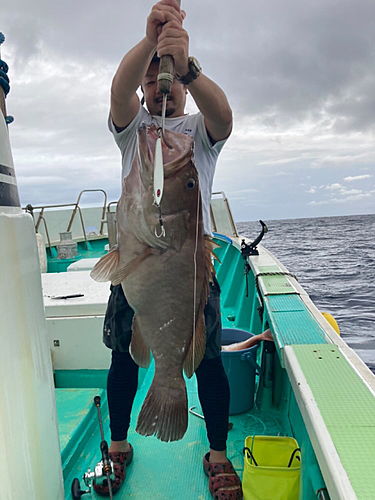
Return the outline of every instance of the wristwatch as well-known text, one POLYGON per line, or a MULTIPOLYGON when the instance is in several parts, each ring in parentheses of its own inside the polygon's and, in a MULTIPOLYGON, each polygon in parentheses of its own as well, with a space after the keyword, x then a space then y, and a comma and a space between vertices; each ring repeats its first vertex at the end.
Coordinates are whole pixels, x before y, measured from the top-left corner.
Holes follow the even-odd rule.
POLYGON ((191 56, 188 58, 188 62, 189 72, 184 76, 182 76, 176 75, 177 80, 183 85, 187 85, 198 78, 202 71, 202 69, 198 61, 195 57, 191 56))

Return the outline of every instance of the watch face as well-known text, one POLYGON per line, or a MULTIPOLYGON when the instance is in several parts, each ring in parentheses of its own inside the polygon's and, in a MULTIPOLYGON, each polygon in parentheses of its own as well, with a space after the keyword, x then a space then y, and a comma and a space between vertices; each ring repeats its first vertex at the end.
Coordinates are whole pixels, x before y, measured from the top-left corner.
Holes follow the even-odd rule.
POLYGON ((189 64, 190 70, 197 74, 197 76, 201 73, 202 69, 198 61, 195 57, 191 56, 190 58, 189 56, 189 64))

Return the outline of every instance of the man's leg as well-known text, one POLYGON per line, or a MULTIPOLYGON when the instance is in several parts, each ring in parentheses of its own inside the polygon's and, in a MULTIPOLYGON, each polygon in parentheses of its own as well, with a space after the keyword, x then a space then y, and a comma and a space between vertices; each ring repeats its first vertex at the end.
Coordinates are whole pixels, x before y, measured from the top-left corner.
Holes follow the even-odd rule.
POLYGON ((132 407, 138 384, 138 366, 133 360, 128 352, 122 352, 112 351, 112 362, 109 370, 107 384, 107 394, 110 418, 111 440, 109 452, 126 452, 130 451, 130 446, 127 440, 127 435, 130 423, 130 418, 132 407))
POLYGON ((214 463, 227 462, 226 449, 226 444, 228 431, 229 409, 229 384, 222 362, 220 355, 211 359, 203 359, 196 373, 198 382, 198 393, 206 423, 208 439, 210 444, 210 451, 209 460, 214 463))
POLYGON ((221 359, 221 341, 222 331, 220 305, 220 286, 215 278, 214 283, 210 284, 210 293, 207 304, 204 311, 205 319, 207 340, 205 356, 196 372, 198 384, 198 393, 206 423, 208 438, 210 445, 210 458, 212 462, 226 462, 226 443, 228 430, 230 393, 228 380, 221 359))
MULTIPOLYGON (((138 380, 138 367, 132 359, 129 353, 129 349, 132 333, 132 324, 134 313, 124 295, 121 285, 115 286, 111 285, 111 294, 109 299, 104 322, 103 335, 103 343, 112 350, 112 360, 107 379, 107 394, 110 418, 111 440, 109 451, 114 469, 114 480, 112 484, 112 492, 117 492, 126 477, 126 467, 132 460, 133 450, 127 439, 127 434, 130 422, 130 416, 133 402, 137 388, 138 380)), ((93 483, 94 490, 101 496, 109 496, 109 488, 106 480, 101 484, 93 483)))
POLYGON ((209 488, 211 495, 215 498, 238 500, 243 498, 241 481, 232 464, 228 459, 226 453, 226 445, 228 430, 230 392, 228 380, 221 359, 221 338, 220 289, 216 279, 214 284, 210 286, 210 295, 205 310, 205 318, 207 339, 205 356, 196 372, 198 384, 198 392, 206 423, 208 439, 210 444, 210 452, 206 454, 203 460, 204 471, 209 477, 209 488))
POLYGON ((111 285, 111 294, 108 302, 103 331, 103 343, 112 350, 112 359, 107 381, 107 394, 110 418, 111 440, 109 452, 127 452, 131 449, 126 438, 130 422, 130 415, 138 383, 138 367, 129 354, 129 349, 132 333, 132 324, 134 313, 126 299, 121 285, 115 286, 111 285))

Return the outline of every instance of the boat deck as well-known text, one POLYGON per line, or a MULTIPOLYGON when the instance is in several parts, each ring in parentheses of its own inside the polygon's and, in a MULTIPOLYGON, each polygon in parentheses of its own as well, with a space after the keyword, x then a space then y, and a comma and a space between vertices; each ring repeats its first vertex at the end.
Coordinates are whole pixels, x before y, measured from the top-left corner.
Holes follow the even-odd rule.
MULTIPOLYGON (((190 413, 187 433, 182 440, 171 443, 164 443, 153 437, 142 437, 134 431, 136 419, 153 376, 152 367, 147 373, 138 391, 133 405, 132 422, 128 437, 134 448, 134 460, 128 468, 125 483, 116 496, 118 500, 129 498, 143 500, 147 498, 170 500, 174 499, 204 500, 212 498, 208 490, 208 478, 203 474, 202 459, 209 449, 204 420, 190 413)), ((66 499, 71 500, 71 483, 76 476, 81 482, 81 489, 85 489, 82 478, 88 467, 92 469, 100 459, 100 434, 96 408, 93 404, 94 395, 102 396, 102 412, 105 436, 109 443, 109 423, 105 392, 103 389, 57 389, 56 394, 66 499)), ((288 433, 288 429, 283 429, 280 421, 253 408, 249 412, 229 417, 233 427, 229 432, 228 447, 228 456, 232 461, 238 473, 242 478, 243 460, 243 449, 246 436, 254 434, 278 435, 288 433)), ((201 413, 195 376, 187 384, 189 407, 196 406, 195 412, 201 413)), ((93 490, 91 498, 100 498, 93 490)), ((84 494, 83 499, 91 497, 84 494)))
MULTIPOLYGON (((286 435, 295 437, 302 451, 301 474, 301 499, 314 500, 319 490, 326 487, 333 498, 372 500, 375 482, 374 469, 375 387, 374 376, 352 352, 329 325, 294 278, 265 251, 251 258, 252 276, 248 277, 249 294, 245 293, 243 258, 235 244, 220 239, 221 248, 216 251, 222 264, 216 266, 222 293, 222 323, 224 328, 238 328, 258 334, 269 324, 273 333, 277 353, 268 367, 268 384, 261 384, 255 393, 262 412, 255 407, 245 414, 229 417, 233 427, 228 436, 228 455, 241 477, 243 466, 242 450, 247 435, 286 435), (259 295, 265 307, 261 322, 259 312, 259 295)), ((104 386, 109 363, 108 351, 101 343, 102 323, 109 292, 108 284, 91 282, 88 271, 44 275, 43 284, 47 322, 51 339, 57 387, 84 387, 89 389, 56 389, 66 499, 71 499, 70 488, 75 477, 81 480, 88 467, 92 469, 100 459, 100 437, 97 414, 92 400, 97 393, 102 396, 104 428, 109 442, 109 421, 104 386), (55 301, 51 296, 83 293, 82 297, 55 301), (86 346, 90 345, 89 358, 86 346)), ((136 419, 153 376, 153 369, 139 371, 141 379, 133 408, 133 416, 129 439, 135 450, 134 461, 128 468, 126 483, 115 498, 210 499, 208 480, 202 469, 202 458, 209 448, 203 419, 190 414, 188 431, 182 440, 174 443, 163 443, 152 437, 140 437, 134 430, 136 419)), ((187 382, 189 406, 195 406, 201 414, 195 377, 187 382)), ((98 498, 92 491, 92 498, 98 498)))

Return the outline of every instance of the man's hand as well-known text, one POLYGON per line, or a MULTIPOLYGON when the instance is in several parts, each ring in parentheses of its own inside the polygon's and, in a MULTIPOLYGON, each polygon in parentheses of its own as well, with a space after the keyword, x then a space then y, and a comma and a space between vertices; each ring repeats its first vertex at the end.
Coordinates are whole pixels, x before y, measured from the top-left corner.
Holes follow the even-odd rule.
POLYGON ((274 341, 272 334, 270 329, 268 329, 263 332, 263 333, 259 335, 259 338, 263 341, 274 341))
POLYGON ((146 33, 146 37, 149 42, 156 47, 164 26, 168 23, 175 21, 178 26, 182 27, 182 22, 186 15, 184 11, 181 11, 179 6, 176 0, 162 0, 154 5, 148 18, 147 17, 146 33))

